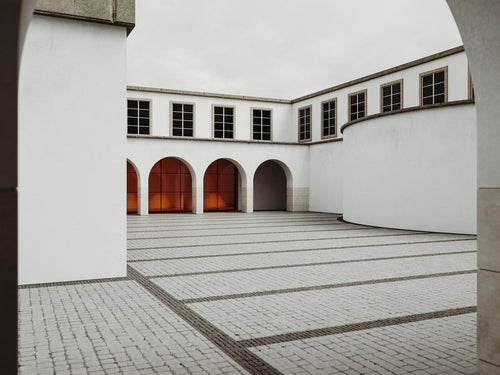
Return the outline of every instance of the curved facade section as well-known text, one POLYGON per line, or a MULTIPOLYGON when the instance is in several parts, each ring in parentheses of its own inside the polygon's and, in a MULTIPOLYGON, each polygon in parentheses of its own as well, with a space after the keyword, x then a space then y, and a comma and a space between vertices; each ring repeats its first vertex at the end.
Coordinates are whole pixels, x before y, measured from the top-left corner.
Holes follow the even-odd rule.
POLYGON ((344 179, 343 200, 344 220, 355 223, 394 228, 453 233, 476 233, 476 131, 475 106, 467 104, 438 107, 370 119, 348 127, 344 131, 344 179))

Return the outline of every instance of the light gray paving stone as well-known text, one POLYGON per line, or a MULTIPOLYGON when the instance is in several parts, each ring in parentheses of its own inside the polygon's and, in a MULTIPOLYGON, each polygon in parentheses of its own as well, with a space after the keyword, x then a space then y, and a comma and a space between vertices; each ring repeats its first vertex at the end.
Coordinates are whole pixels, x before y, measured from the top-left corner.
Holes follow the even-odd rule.
MULTIPOLYGON (((432 274, 444 271, 449 272, 476 269, 476 254, 472 253, 466 254, 443 255, 428 257, 411 258, 323 265, 235 272, 231 273, 195 275, 191 276, 179 276, 151 279, 157 284, 176 297, 180 299, 196 298, 241 293, 245 293, 332 284, 396 277, 406 277, 414 275, 432 274)), ((131 267, 135 267, 135 263, 131 263, 131 267)))

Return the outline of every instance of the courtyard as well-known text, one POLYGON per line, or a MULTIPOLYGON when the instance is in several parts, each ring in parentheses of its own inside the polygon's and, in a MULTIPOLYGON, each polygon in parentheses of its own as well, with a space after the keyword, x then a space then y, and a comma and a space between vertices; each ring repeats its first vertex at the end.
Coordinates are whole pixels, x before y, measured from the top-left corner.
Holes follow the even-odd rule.
POLYGON ((158 214, 146 216, 128 216, 128 276, 123 278, 19 286, 19 373, 24 374, 376 374, 476 374, 476 236, 376 228, 339 221, 339 215, 309 212, 285 212, 271 211, 252 213, 158 214))

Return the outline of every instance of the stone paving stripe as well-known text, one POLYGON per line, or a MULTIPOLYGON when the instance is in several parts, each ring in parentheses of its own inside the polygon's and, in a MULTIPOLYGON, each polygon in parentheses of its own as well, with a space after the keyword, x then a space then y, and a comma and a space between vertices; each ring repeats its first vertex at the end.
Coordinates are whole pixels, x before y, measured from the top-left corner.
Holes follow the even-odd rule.
POLYGON ((282 373, 264 361, 252 352, 245 346, 236 341, 198 314, 184 304, 156 285, 146 277, 127 265, 129 278, 134 280, 178 315, 199 332, 212 342, 237 363, 252 374, 259 375, 282 375, 282 373))
POLYGON ((240 293, 217 296, 202 297, 187 299, 181 299, 180 301, 186 304, 208 302, 221 300, 256 297, 261 296, 282 294, 318 290, 330 289, 348 287, 372 284, 394 282, 405 281, 419 279, 433 278, 468 274, 477 273, 476 269, 472 270, 468 270, 452 272, 430 274, 426 274, 414 276, 401 277, 378 279, 335 284, 318 285, 316 286, 283 289, 246 293, 240 293))
POLYGON ((47 287, 62 286, 75 285, 88 284, 108 282, 123 281, 129 280, 128 277, 117 277, 119 278, 113 278, 93 279, 79 280, 71 281, 55 282, 47 283, 29 284, 19 285, 17 289, 23 289, 47 287))
POLYGON ((398 317, 345 325, 304 331, 276 335, 251 339, 241 340, 237 343, 246 347, 251 347, 275 344, 292 341, 308 339, 318 337, 343 333, 370 329, 388 326, 397 325, 425 320, 447 317, 477 312, 477 306, 466 307, 451 309, 398 317))
MULTIPOLYGON (((209 234, 205 234, 183 235, 176 236, 154 237, 147 237, 127 238, 130 240, 143 240, 152 239, 156 240, 163 239, 189 238, 210 237, 218 237, 222 236, 226 237, 246 235, 266 235, 280 233, 278 234, 297 233, 301 233, 324 232, 331 232, 349 230, 367 230, 371 228, 341 227, 343 228, 326 230, 325 229, 303 230, 295 230, 275 232, 254 232, 232 233, 227 233, 219 234, 221 233, 209 234)), ((189 232, 194 232, 197 230, 192 230, 189 232)))
MULTIPOLYGON (((341 239, 364 238, 384 237, 399 236, 415 236, 427 234, 434 234, 431 232, 407 232, 398 234, 395 233, 378 235, 358 236, 331 237, 319 238, 315 238, 314 240, 337 240, 341 239)), ((197 244, 166 246, 149 247, 135 248, 128 248, 128 251, 131 251, 169 248, 170 249, 174 248, 195 247, 215 247, 223 245, 228 245, 228 243, 220 243, 216 244, 197 244)), ((300 242, 309 242, 314 241, 310 239, 292 239, 290 240, 283 240, 261 241, 239 242, 234 242, 230 245, 236 245, 273 243, 300 242)))
MULTIPOLYGON (((477 239, 473 238, 474 239, 461 239, 439 240, 408 242, 385 243, 370 245, 354 245, 350 246, 326 247, 299 249, 267 251, 257 252, 246 252, 230 254, 222 254, 200 255, 177 257, 160 258, 140 259, 129 259, 127 263, 134 262, 144 262, 153 261, 172 260, 195 259, 205 258, 224 257, 234 256, 271 254, 282 253, 301 252, 323 250, 332 250, 365 247, 393 246, 400 245, 424 244, 433 243, 452 242, 463 241, 474 241, 477 239)), ((133 250, 139 250, 138 248, 133 250)))
POLYGON ((364 259, 341 260, 337 261, 320 262, 297 264, 290 264, 277 266, 255 267, 249 268, 231 269, 208 271, 184 273, 155 275, 147 276, 150 278, 162 278, 186 276, 191 276, 212 274, 229 273, 261 270, 290 268, 305 267, 323 265, 337 264, 352 263, 367 262, 389 260, 397 259, 414 258, 427 257, 445 255, 452 255, 472 253, 476 253, 478 251, 455 251, 457 252, 436 253, 428 254, 408 255, 393 257, 384 257, 364 259))

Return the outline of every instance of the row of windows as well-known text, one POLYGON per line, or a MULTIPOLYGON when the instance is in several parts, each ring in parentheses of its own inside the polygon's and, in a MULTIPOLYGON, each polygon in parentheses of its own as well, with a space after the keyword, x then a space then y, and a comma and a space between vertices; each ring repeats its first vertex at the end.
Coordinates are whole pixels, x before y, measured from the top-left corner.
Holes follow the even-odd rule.
MULTIPOLYGON (((127 99, 128 115, 128 134, 150 135, 150 101, 135 99, 127 99)), ((195 105, 192 103, 171 103, 171 116, 172 136, 194 137, 194 127, 195 105)), ((234 135, 234 114, 235 110, 234 106, 213 106, 213 133, 214 138, 227 139, 233 139, 234 135)), ((254 140, 263 140, 270 141, 272 138, 272 109, 267 109, 251 108, 252 130, 252 136, 254 140)))
MULTIPOLYGON (((420 74, 420 105, 428 105, 447 102, 447 67, 420 74)), ((194 137, 195 104, 191 103, 171 103, 172 129, 172 136, 194 137)), ((150 101, 128 99, 128 134, 150 134, 150 101)), ((213 105, 213 137, 223 139, 234 139, 234 124, 235 106, 219 106, 213 105)), ((380 112, 388 112, 403 109, 403 79, 380 85, 380 112)), ((251 108, 251 118, 252 140, 272 141, 272 109, 251 108)), ((337 137, 337 98, 321 102, 321 126, 322 138, 337 137)), ((353 121, 365 117, 367 108, 367 89, 348 94, 348 120, 353 121)), ((311 141, 312 105, 298 108, 298 137, 301 142, 311 141)), ((470 91, 473 92, 472 82, 469 81, 470 91)))
MULTIPOLYGON (((420 105, 427 105, 439 103, 443 103, 447 101, 447 67, 420 74, 420 105)), ((398 110, 403 108, 403 79, 397 81, 391 82, 381 85, 380 92, 381 108, 381 112, 388 112, 398 110)), ((337 98, 321 102, 322 124, 322 138, 331 137, 336 136, 336 108, 337 98)), ((367 102, 367 89, 354 93, 348 94, 348 117, 349 121, 353 121, 362 118, 366 116, 367 102)), ((311 140, 311 112, 312 106, 310 105, 298 109, 299 141, 305 142, 311 140)))

